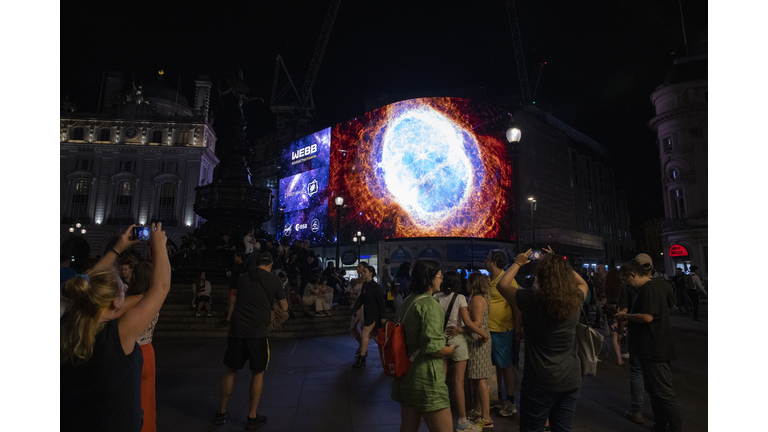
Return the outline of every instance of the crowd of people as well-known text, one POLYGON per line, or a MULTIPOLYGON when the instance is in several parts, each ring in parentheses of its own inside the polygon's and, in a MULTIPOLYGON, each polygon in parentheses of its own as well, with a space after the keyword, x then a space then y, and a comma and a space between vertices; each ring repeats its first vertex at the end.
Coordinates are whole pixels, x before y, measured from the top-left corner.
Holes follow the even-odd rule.
MULTIPOLYGON (((675 308, 698 319, 698 299, 705 291, 694 265, 690 276, 678 272, 669 282, 654 269, 649 255, 641 254, 619 268, 600 266, 595 274, 575 272, 565 258, 548 249, 532 264, 530 250, 520 254, 508 265, 506 253, 492 250, 484 263, 489 276, 479 272, 449 271, 443 274, 440 263, 427 259, 401 264, 393 276, 388 259, 379 278, 375 267, 359 261, 356 278, 349 278, 330 261, 324 268, 305 240, 275 245, 271 240, 256 241, 251 230, 243 239, 245 250, 232 250, 232 266, 227 271, 231 290, 224 324, 229 326, 219 404, 213 423, 226 424, 227 406, 237 372, 248 362, 252 374, 247 429, 259 428, 268 420, 257 412, 269 359, 269 332, 277 315, 292 314, 293 303, 308 317, 330 316, 333 304, 352 309, 350 329, 358 344, 353 368, 365 368, 370 342, 387 321, 388 310, 404 328, 406 354, 412 361, 405 376, 393 379, 391 398, 401 404, 401 431, 417 431, 423 420, 432 432, 454 430, 447 377, 451 378, 458 419, 455 431, 493 430, 492 409, 502 416, 519 415, 520 431, 571 431, 582 380, 582 361, 576 348, 578 325, 588 323, 589 308, 595 308, 594 327, 606 326, 618 365, 629 359, 631 406, 624 417, 641 424, 644 391, 649 394, 654 416, 654 430, 680 431, 682 422, 671 381, 670 362, 676 358, 669 315, 675 308), (520 342, 525 344, 520 400, 515 402, 520 342), (531 264, 532 284, 519 287, 521 269, 531 264), (465 380, 470 384, 473 393, 464 395, 465 380), (491 388, 497 388, 496 401, 491 404, 491 388)), ((160 223, 152 225, 149 243, 153 261, 140 261, 127 251, 139 241, 131 238, 131 227, 121 235, 109 253, 80 275, 71 270, 62 256, 61 289, 61 430, 154 431, 155 422, 153 330, 170 286, 170 266, 165 234, 160 223)), ((211 284, 200 271, 192 286, 195 315, 211 314, 211 284)), ((229 252, 228 239, 220 250, 229 252)))

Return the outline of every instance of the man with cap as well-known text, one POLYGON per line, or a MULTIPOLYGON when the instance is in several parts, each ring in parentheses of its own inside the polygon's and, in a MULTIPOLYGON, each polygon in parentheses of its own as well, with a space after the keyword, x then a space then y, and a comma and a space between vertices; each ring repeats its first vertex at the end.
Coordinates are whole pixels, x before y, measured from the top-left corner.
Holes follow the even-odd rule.
POLYGON ((654 431, 662 431, 677 432, 682 430, 682 419, 672 384, 670 361, 677 359, 668 310, 673 309, 675 303, 671 288, 668 283, 661 279, 652 277, 653 266, 650 257, 646 254, 640 254, 633 260, 622 267, 627 285, 638 290, 627 312, 622 310, 615 316, 618 322, 627 322, 630 359, 639 359, 642 370, 644 386, 650 397, 654 418, 654 431))
POLYGON ((254 429, 265 424, 268 418, 258 415, 257 411, 263 387, 263 373, 267 368, 270 356, 268 335, 271 313, 274 302, 278 302, 284 311, 288 308, 280 279, 271 272, 273 261, 270 253, 259 253, 254 267, 246 273, 241 274, 238 283, 227 344, 227 349, 223 362, 226 368, 222 383, 220 397, 220 406, 215 416, 214 423, 220 425, 226 422, 226 408, 233 386, 236 373, 248 362, 252 372, 250 409, 245 429, 254 429))

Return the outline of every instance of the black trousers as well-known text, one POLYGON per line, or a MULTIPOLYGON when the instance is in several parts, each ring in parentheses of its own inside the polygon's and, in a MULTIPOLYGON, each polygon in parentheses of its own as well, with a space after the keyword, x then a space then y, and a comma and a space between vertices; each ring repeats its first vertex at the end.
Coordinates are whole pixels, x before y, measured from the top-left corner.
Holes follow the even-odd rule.
POLYGON ((698 290, 694 289, 686 289, 686 292, 690 300, 693 312, 692 316, 694 320, 698 319, 699 303, 699 295, 698 290))
POLYGON ((643 378, 645 389, 649 394, 654 416, 654 422, 653 431, 660 431, 677 432, 682 431, 682 418, 672 386, 671 371, 669 362, 663 362, 647 360, 640 358, 642 368, 643 378))

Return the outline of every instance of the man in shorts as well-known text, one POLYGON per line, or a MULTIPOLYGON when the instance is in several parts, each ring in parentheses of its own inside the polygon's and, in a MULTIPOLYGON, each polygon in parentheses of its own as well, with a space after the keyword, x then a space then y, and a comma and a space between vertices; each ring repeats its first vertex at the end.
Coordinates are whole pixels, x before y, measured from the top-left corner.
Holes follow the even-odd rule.
POLYGON ((227 367, 222 381, 220 407, 215 416, 214 423, 220 425, 226 423, 226 408, 233 386, 236 373, 248 362, 252 373, 250 410, 245 429, 254 429, 265 424, 268 418, 256 414, 263 387, 263 377, 269 361, 269 347, 268 332, 273 302, 279 302, 283 310, 288 310, 284 290, 278 277, 271 273, 272 257, 269 253, 260 253, 256 262, 256 267, 241 275, 238 281, 237 291, 228 339, 228 344, 223 363, 227 367))
MULTIPOLYGON (((506 255, 503 251, 493 250, 486 259, 486 268, 490 274, 489 290, 491 299, 491 305, 488 327, 491 335, 492 349, 491 357, 497 371, 497 376, 499 401, 490 408, 500 408, 499 415, 507 417, 517 413, 514 397, 516 382, 516 373, 515 366, 519 359, 515 358, 519 351, 519 343, 515 338, 514 325, 515 311, 501 293, 497 286, 505 272, 504 268, 507 262, 506 255), (506 400, 502 402, 501 391, 501 385, 502 377, 507 396, 506 400)), ((517 289, 517 283, 513 281, 513 286, 517 289)))

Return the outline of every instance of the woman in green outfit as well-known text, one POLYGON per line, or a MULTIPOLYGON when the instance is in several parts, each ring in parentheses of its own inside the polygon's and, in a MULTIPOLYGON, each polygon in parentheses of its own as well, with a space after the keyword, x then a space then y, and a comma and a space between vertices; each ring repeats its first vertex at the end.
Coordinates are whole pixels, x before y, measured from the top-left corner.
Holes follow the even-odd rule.
POLYGON ((452 431, 453 425, 449 404, 449 394, 443 370, 443 358, 454 354, 456 345, 446 345, 443 327, 445 312, 438 302, 431 296, 440 290, 442 275, 439 263, 431 260, 419 260, 413 267, 410 289, 411 293, 401 306, 398 313, 403 313, 402 321, 405 335, 406 353, 409 357, 420 350, 404 377, 393 379, 391 398, 401 404, 401 432, 418 431, 422 416, 430 432, 445 432, 452 431))

